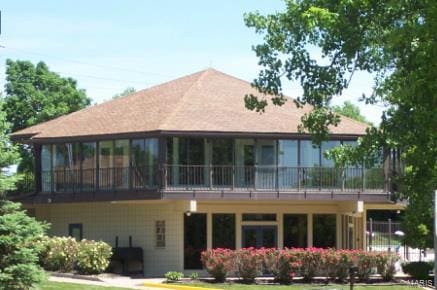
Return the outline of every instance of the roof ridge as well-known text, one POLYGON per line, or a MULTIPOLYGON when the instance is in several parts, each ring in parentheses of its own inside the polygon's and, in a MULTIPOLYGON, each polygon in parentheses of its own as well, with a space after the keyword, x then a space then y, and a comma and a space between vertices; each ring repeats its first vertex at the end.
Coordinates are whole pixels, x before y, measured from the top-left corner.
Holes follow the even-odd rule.
POLYGON ((207 69, 199 72, 198 71, 199 75, 197 78, 189 87, 183 94, 174 109, 164 119, 159 126, 160 129, 163 129, 168 122, 179 110, 182 106, 185 99, 189 92, 193 89, 195 85, 199 83, 200 79, 204 78, 204 77, 208 72, 212 70, 213 69, 207 69))

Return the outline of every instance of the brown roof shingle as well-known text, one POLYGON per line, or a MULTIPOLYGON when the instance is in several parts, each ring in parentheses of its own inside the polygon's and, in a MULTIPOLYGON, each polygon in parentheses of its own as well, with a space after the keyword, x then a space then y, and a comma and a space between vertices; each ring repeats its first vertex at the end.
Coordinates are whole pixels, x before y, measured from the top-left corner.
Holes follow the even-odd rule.
MULTIPOLYGON (((261 114, 246 109, 244 103, 244 95, 250 93, 259 94, 249 83, 213 69, 208 69, 203 71, 137 92, 133 94, 90 107, 13 133, 12 138, 17 139, 24 138, 39 139, 107 135, 130 133, 158 131, 213 132, 260 133, 297 133, 297 127, 303 114, 312 108, 308 106, 298 109, 291 100, 280 107, 272 105, 268 106, 265 113, 261 114)), ((364 133, 367 125, 344 117, 340 125, 331 129, 332 134, 360 135, 364 133)))

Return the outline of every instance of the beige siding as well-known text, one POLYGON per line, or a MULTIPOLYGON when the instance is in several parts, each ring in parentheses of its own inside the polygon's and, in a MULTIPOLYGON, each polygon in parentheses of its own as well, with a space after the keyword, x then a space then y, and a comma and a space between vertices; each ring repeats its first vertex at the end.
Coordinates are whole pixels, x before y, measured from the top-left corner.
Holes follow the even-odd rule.
POLYGON ((181 269, 181 262, 178 253, 181 249, 181 240, 183 228, 183 223, 182 218, 183 212, 177 210, 176 204, 125 204, 94 203, 90 204, 71 204, 46 206, 42 208, 37 208, 36 214, 38 218, 42 218, 48 220, 52 225, 49 234, 59 236, 68 235, 68 224, 73 223, 83 223, 83 237, 87 239, 102 240, 114 246, 115 244, 115 236, 119 236, 119 246, 128 246, 129 236, 132 235, 133 246, 137 246, 142 247, 144 252, 145 276, 157 276, 171 270, 177 271, 181 269), (155 247, 155 220, 166 220, 166 247, 163 249, 155 247))
MULTIPOLYGON (((73 223, 83 223, 83 237, 89 239, 102 240, 114 246, 116 236, 119 236, 119 246, 128 246, 129 235, 133 236, 133 246, 143 247, 144 253, 144 272, 146 276, 161 276, 168 271, 183 271, 183 214, 189 208, 188 201, 138 201, 134 202, 61 204, 36 205, 36 218, 49 221, 52 225, 50 231, 51 235, 63 236, 68 234, 68 224, 73 223), (166 248, 155 248, 155 224, 156 220, 166 220, 166 248)), ((241 226, 247 224, 255 224, 259 222, 243 222, 241 218, 242 213, 274 213, 278 214, 276 222, 263 222, 263 224, 270 224, 277 225, 278 231, 278 246, 283 247, 283 234, 282 215, 286 213, 308 213, 308 246, 312 246, 312 215, 318 213, 329 213, 337 215, 337 247, 342 247, 343 234, 341 223, 341 215, 354 216, 354 240, 356 247, 363 247, 365 242, 365 222, 362 214, 354 212, 356 208, 356 202, 345 202, 341 203, 329 202, 322 203, 312 202, 269 202, 263 201, 237 202, 210 201, 208 202, 198 202, 197 211, 203 213, 207 213, 207 243, 208 249, 212 244, 212 213, 236 213, 236 245, 238 249, 241 245, 241 226)))

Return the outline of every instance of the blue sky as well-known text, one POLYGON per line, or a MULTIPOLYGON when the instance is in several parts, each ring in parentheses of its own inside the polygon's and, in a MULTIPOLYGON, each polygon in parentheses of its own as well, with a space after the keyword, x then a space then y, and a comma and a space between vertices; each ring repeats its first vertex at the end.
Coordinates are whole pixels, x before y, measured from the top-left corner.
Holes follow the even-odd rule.
MULTIPOLYGON (((86 89, 88 95, 97 103, 107 100, 127 87, 141 89, 210 67, 214 68, 250 81, 257 77, 257 60, 250 46, 260 42, 261 38, 243 24, 243 13, 257 10, 265 14, 284 8, 283 1, 275 0, 168 1, 136 1, 132 0, 106 1, 57 1, 53 0, 43 1, 3 0, 0 4, 2 15, 2 33, 0 37, 0 44, 6 48, 0 48, 0 86, 4 87, 5 62, 7 58, 46 62, 51 69, 65 76, 70 76, 78 80, 79 87, 86 89)), ((334 99, 336 104, 348 99, 359 105, 366 117, 377 124, 383 108, 376 106, 368 106, 358 102, 360 96, 371 91, 371 77, 364 73, 357 73, 350 87, 341 97, 334 99)), ((300 91, 298 84, 287 84, 285 91, 291 97, 299 95, 300 91)))

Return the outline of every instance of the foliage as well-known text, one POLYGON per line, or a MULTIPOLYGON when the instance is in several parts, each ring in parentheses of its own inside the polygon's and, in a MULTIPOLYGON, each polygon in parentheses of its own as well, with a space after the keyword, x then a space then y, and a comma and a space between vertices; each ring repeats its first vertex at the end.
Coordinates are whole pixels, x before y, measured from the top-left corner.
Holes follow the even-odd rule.
POLYGON ((83 274, 98 274, 103 272, 108 267, 110 258, 112 254, 112 249, 107 243, 100 241, 87 240, 77 241, 71 237, 49 237, 45 236, 37 243, 37 247, 42 249, 39 256, 40 263, 45 269, 50 271, 71 272, 76 269, 83 274))
POLYGON ((80 273, 85 274, 99 274, 105 271, 109 264, 109 260, 112 255, 112 250, 111 246, 106 243, 101 241, 99 242, 87 240, 82 240, 79 244, 77 256, 77 268, 80 273))
POLYGON ((5 198, 6 192, 15 189, 17 183, 21 178, 21 176, 7 173, 8 167, 15 164, 19 161, 19 157, 18 148, 12 144, 8 136, 8 133, 10 129, 10 125, 6 119, 6 114, 4 108, 4 102, 0 100, 0 200, 5 198))
POLYGON ((232 261, 234 252, 228 249, 216 248, 218 249, 213 249, 209 251, 202 252, 201 256, 201 260, 205 269, 211 276, 215 278, 216 282, 223 282, 226 278, 227 274, 232 270, 233 266, 232 261))
POLYGON ((46 250, 40 254, 40 261, 43 267, 47 270, 52 271, 69 272, 73 271, 77 257, 79 244, 74 238, 70 237, 46 237, 41 241, 42 247, 46 250))
POLYGON ((402 150, 401 158, 405 168, 404 172, 395 172, 399 198, 409 199, 404 227, 407 243, 414 247, 432 247, 432 192, 437 186, 437 95, 437 70, 435 64, 437 58, 434 37, 437 26, 437 2, 430 0, 409 1, 405 0, 380 2, 360 0, 354 1, 320 0, 287 0, 285 11, 263 16, 258 12, 246 14, 245 23, 263 36, 263 42, 253 47, 262 69, 253 84, 263 97, 249 95, 245 97, 247 108, 263 112, 268 103, 263 93, 273 94, 271 101, 274 105, 282 105, 288 100, 282 93, 283 83, 289 81, 299 82, 304 92, 294 101, 298 106, 311 105, 313 109, 302 117, 300 131, 309 132, 317 143, 328 137, 330 127, 338 125, 340 118, 330 107, 332 98, 342 93, 348 86, 356 71, 365 71, 374 77, 373 94, 361 97, 368 104, 383 104, 385 109, 379 127, 369 127, 354 152, 361 157, 392 149, 402 150))
POLYGON ((369 123, 363 115, 362 115, 360 110, 358 106, 354 105, 353 103, 349 101, 345 101, 341 106, 337 105, 332 107, 332 109, 334 112, 350 118, 363 123, 369 123))
POLYGON ((198 280, 199 278, 199 274, 196 272, 192 272, 189 276, 190 279, 193 280, 198 280))
POLYGON ((392 281, 396 272, 395 263, 399 260, 399 256, 391 255, 386 254, 388 253, 383 252, 381 253, 377 253, 376 260, 377 271, 382 277, 385 281, 392 281))
POLYGON ((176 282, 181 280, 184 276, 184 274, 180 272, 170 271, 165 274, 165 278, 167 279, 167 282, 176 282))
POLYGON ((261 272, 263 263, 262 252, 257 250, 253 248, 244 248, 235 251, 235 261, 234 259, 236 274, 241 278, 244 283, 253 283, 255 279, 261 272))
POLYGON ((45 277, 44 273, 37 263, 38 259, 39 248, 34 245, 37 240, 44 234, 47 228, 47 224, 41 223, 26 215, 25 211, 21 209, 19 204, 0 199, 0 289, 29 289, 35 284, 42 281, 45 277))
POLYGON ((11 202, 6 200, 6 192, 14 189, 16 183, 21 177, 8 172, 8 167, 14 164, 20 159, 16 147, 11 144, 7 134, 9 130, 9 124, 6 120, 6 115, 2 101, 0 104, 0 289, 28 289, 44 279, 44 274, 41 268, 37 265, 39 248, 34 246, 35 241, 44 234, 49 225, 38 222, 33 218, 27 216, 25 211, 21 209, 20 204, 11 202))
MULTIPOLYGON (((306 281, 310 281, 317 275, 327 277, 333 281, 338 280, 343 283, 349 276, 349 269, 354 265, 358 267, 357 277, 362 281, 368 280, 371 270, 376 267, 382 278, 388 281, 392 279, 395 272, 395 263, 400 259, 396 254, 381 252, 383 253, 368 252, 361 250, 340 250, 316 248, 286 248, 282 249, 268 248, 255 249, 253 248, 247 248, 238 250, 227 250, 225 256, 230 259, 227 274, 232 270, 229 269, 235 269, 237 273, 245 283, 253 283, 256 277, 263 272, 268 272, 272 274, 277 282, 284 284, 290 284, 296 276, 303 277, 306 281)), ((208 259, 216 260, 215 250, 208 250, 202 253, 202 260, 204 265, 209 263, 208 259)), ((221 252, 225 251, 222 249, 217 249, 221 252)))
POLYGON ((425 280, 429 278, 430 271, 434 268, 434 263, 432 262, 425 262, 421 261, 423 262, 416 262, 404 263, 402 264, 402 268, 403 272, 409 274, 413 279, 418 280, 425 280))
POLYGON ((113 96, 112 99, 116 99, 122 97, 132 94, 136 92, 136 89, 132 87, 127 87, 124 91, 120 93, 113 96))
MULTIPOLYGON (((12 125, 12 132, 82 109, 90 104, 90 99, 86 97, 85 91, 77 88, 77 82, 71 78, 65 78, 54 72, 50 71, 48 67, 45 63, 41 62, 35 65, 28 61, 12 60, 8 59, 6 62, 6 81, 5 90, 6 94, 4 98, 7 119, 12 125)), ((32 171, 33 165, 33 158, 29 146, 22 145, 20 152, 22 159, 19 168, 19 172, 32 171)))

